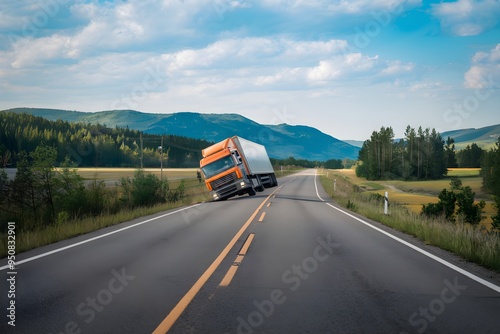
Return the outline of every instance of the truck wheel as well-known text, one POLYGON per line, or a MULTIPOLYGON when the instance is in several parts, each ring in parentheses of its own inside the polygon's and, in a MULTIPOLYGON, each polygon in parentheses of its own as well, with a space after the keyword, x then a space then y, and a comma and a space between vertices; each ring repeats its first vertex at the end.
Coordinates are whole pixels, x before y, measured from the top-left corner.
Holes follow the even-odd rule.
POLYGON ((272 183, 272 187, 274 187, 278 186, 278 184, 275 174, 273 174, 271 175, 272 183))
POLYGON ((261 175, 257 175, 256 179, 257 179, 258 185, 259 186, 255 187, 255 189, 256 191, 261 192, 265 190, 265 188, 260 176, 261 175))
POLYGON ((248 195, 251 196, 255 196, 256 195, 256 191, 252 188, 248 191, 248 195))

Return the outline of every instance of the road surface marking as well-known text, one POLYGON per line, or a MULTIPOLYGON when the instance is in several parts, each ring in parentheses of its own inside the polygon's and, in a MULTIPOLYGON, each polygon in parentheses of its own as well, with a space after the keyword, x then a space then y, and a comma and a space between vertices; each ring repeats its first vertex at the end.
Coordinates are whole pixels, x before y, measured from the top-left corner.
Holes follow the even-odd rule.
POLYGON ((319 195, 317 183, 316 179, 317 173, 314 177, 314 182, 316 189, 316 193, 318 198, 327 205, 336 210, 350 217, 375 230, 412 249, 432 259, 465 276, 499 293, 500 293, 500 287, 473 274, 447 261, 424 250, 389 233, 369 223, 364 220, 353 215, 327 202, 319 195))
POLYGON ((259 222, 263 222, 264 218, 265 218, 266 212, 262 212, 262 213, 258 221, 259 222))
POLYGON ((244 244, 240 250, 238 254, 243 256, 247 253, 251 243, 253 240, 255 236, 255 233, 251 233, 247 238, 247 239, 244 244))
MULTIPOLYGON (((202 204, 196 204, 191 206, 177 210, 149 219, 140 222, 117 230, 107 233, 88 239, 63 247, 44 253, 22 260, 16 262, 16 266, 25 263, 51 255, 65 250, 97 240, 132 228, 139 226, 152 221, 184 211, 196 207, 202 204)), ((1 267, 0 266, 0 271, 10 267, 6 265, 1 267)))
POLYGON ((271 203, 270 201, 267 205, 268 209, 270 207, 271 203))
POLYGON ((219 266, 251 223, 265 204, 282 186, 275 190, 265 199, 261 203, 241 228, 214 261, 200 277, 190 289, 170 312, 167 316, 158 326, 152 334, 164 334, 168 332, 190 303, 219 266))
POLYGON ((232 265, 222 280, 219 285, 221 287, 228 287, 232 280, 235 275, 238 268, 238 265, 232 265))
POLYGON ((244 258, 255 236, 254 232, 247 237, 247 239, 242 247, 235 260, 222 280, 219 285, 221 287, 225 287, 229 286, 244 258))

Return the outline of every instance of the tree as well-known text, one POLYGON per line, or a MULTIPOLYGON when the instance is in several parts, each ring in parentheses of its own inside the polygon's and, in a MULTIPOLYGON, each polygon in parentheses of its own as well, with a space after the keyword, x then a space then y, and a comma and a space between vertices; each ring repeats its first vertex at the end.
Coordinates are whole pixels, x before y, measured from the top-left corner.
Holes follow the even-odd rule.
POLYGON ((462 192, 456 195, 458 208, 457 214, 463 216, 465 222, 475 225, 479 223, 484 217, 482 216, 483 210, 486 204, 483 200, 478 203, 474 203, 475 199, 475 194, 469 186, 467 186, 462 189, 462 192))
POLYGON ((438 196, 439 200, 438 203, 430 203, 426 205, 422 205, 422 209, 421 214, 428 216, 437 216, 441 215, 448 220, 453 222, 455 221, 454 217, 456 198, 456 194, 452 191, 448 191, 444 188, 438 196))
POLYGON ((472 143, 471 145, 467 145, 465 149, 461 150, 457 153, 457 160, 460 167, 465 168, 480 168, 482 159, 483 158, 484 150, 479 147, 476 143, 472 143))
POLYGON ((452 190, 458 190, 462 189, 462 182, 460 178, 456 177, 452 177, 450 183, 450 185, 452 190))
POLYGON ((40 199, 40 206, 44 212, 46 221, 55 222, 56 215, 55 198, 57 195, 55 184, 55 177, 54 168, 57 157, 57 152, 55 148, 44 145, 36 147, 35 151, 30 153, 30 157, 34 160, 32 166, 35 179, 35 187, 40 199))
POLYGON ((408 125, 405 134, 405 138, 397 142, 393 140, 394 134, 392 128, 388 128, 382 127, 378 132, 374 131, 369 139, 364 142, 359 154, 359 159, 362 163, 358 165, 356 172, 358 176, 370 179, 385 179, 397 177, 401 177, 407 179, 438 179, 447 174, 447 170, 444 145, 444 142, 440 134, 434 129, 423 129, 420 126, 417 132, 408 125))
POLYGON ((495 147, 489 151, 484 153, 481 171, 481 174, 483 178, 483 188, 487 191, 491 193, 495 196, 500 197, 500 137, 497 142, 495 147))
POLYGON ((35 185, 35 176, 28 160, 28 154, 23 151, 18 154, 17 160, 18 159, 16 175, 11 185, 10 199, 13 204, 10 209, 14 211, 19 217, 23 229, 28 229, 37 225, 40 221, 39 209, 40 205, 38 196, 35 185), (27 224, 28 226, 23 226, 27 224))
POLYGON ((446 141, 444 156, 445 156, 445 163, 447 168, 454 168, 458 167, 457 159, 456 158, 455 145, 455 141, 452 137, 448 137, 446 141))
POLYGON ((495 208, 496 206, 497 212, 495 216, 492 216, 492 231, 500 233, 500 197, 496 196, 494 196, 495 208))

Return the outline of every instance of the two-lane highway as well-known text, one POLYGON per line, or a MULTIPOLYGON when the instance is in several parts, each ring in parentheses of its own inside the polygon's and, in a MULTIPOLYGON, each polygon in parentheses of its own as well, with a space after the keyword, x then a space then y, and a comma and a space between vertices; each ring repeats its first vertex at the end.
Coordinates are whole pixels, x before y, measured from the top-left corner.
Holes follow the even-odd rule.
MULTIPOLYGON (((16 327, 9 326, 7 316, 0 324, 0 333, 162 333, 166 331, 173 333, 496 333, 500 327, 500 289, 497 282, 489 282, 454 267, 455 263, 434 258, 424 246, 378 225, 336 208, 319 186, 315 170, 280 179, 280 186, 253 197, 246 196, 216 203, 206 203, 137 220, 19 255, 17 261, 28 261, 18 265, 16 281, 16 327)), ((1 294, 7 294, 7 268, 2 268, 1 294)), ((2 296, 1 309, 6 310, 8 301, 2 296)))

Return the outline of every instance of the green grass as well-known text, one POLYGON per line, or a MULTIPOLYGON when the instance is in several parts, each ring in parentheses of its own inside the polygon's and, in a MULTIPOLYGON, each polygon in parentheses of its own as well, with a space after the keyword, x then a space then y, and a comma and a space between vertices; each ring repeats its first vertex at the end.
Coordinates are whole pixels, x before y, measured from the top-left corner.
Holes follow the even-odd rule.
POLYGON ((429 219, 421 216, 396 203, 392 203, 389 215, 383 215, 383 202, 376 199, 367 192, 361 192, 356 191, 353 183, 348 179, 330 172, 328 176, 322 175, 320 179, 323 186, 327 192, 339 204, 368 218, 382 223, 397 230, 413 236, 428 244, 433 245, 457 254, 464 258, 496 271, 500 272, 500 238, 499 234, 488 233, 471 225, 458 223, 454 224, 438 219, 429 219), (333 178, 337 179, 337 191, 333 192, 333 178))
MULTIPOLYGON (((421 212, 422 204, 437 203, 439 193, 444 189, 450 189, 451 176, 440 180, 408 181, 400 180, 368 181, 355 175, 354 169, 341 169, 343 170, 327 171, 327 176, 336 175, 337 178, 342 177, 357 185, 362 189, 366 191, 373 192, 383 195, 387 190, 391 202, 396 202, 403 205, 408 209, 417 214, 421 212)), ((461 178, 463 186, 469 186, 476 194, 476 200, 485 200, 487 205, 484 210, 484 214, 485 219, 479 224, 490 230, 492 221, 491 217, 497 213, 490 195, 485 193, 482 188, 482 177, 479 176, 479 169, 475 168, 458 168, 456 169, 451 169, 450 174, 461 178)))
POLYGON ((481 169, 479 168, 449 168, 447 176, 450 177, 457 177, 461 178, 464 177, 479 176, 480 174, 481 169))

